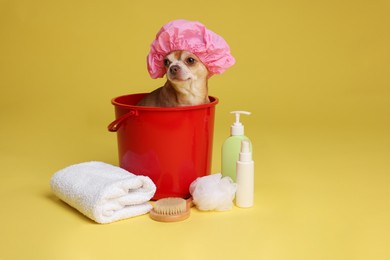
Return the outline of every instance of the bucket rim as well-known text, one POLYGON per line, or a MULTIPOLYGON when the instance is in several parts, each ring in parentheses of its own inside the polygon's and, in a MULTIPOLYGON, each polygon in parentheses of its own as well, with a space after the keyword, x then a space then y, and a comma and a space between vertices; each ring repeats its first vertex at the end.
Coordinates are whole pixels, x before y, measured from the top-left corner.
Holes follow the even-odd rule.
POLYGON ((211 107, 213 107, 220 102, 218 98, 213 96, 209 96, 210 100, 210 103, 192 106, 174 107, 158 107, 142 106, 132 105, 121 103, 117 101, 118 99, 127 97, 132 96, 140 96, 141 98, 150 93, 136 93, 132 94, 128 94, 115 97, 111 99, 111 102, 113 106, 124 108, 140 110, 149 111, 179 111, 190 110, 201 109, 211 107))

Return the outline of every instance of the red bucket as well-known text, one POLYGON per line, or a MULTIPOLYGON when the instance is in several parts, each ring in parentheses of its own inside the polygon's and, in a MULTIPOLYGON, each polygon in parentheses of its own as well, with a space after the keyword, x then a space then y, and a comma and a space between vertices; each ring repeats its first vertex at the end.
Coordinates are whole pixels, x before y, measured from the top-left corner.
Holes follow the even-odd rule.
POLYGON ((155 200, 168 197, 176 197, 189 198, 189 185, 197 178, 210 174, 211 166, 214 122, 215 106, 218 102, 218 98, 210 97, 210 103, 196 106, 178 107, 168 108, 135 106, 147 94, 132 94, 117 97, 111 100, 115 108, 116 120, 108 126, 109 131, 117 133, 119 160, 120 166, 132 173, 150 177, 156 185, 157 190, 153 198, 155 200))

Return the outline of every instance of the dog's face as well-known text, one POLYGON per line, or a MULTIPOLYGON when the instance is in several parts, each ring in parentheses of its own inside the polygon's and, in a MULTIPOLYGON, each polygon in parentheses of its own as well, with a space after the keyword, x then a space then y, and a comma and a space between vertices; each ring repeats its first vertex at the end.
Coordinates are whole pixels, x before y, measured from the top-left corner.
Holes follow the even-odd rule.
POLYGON ((173 51, 164 57, 164 63, 166 70, 167 80, 164 85, 144 97, 137 105, 144 106, 170 107, 187 106, 205 104, 210 102, 208 95, 208 84, 209 72, 207 68, 195 54, 187 51, 173 51))
POLYGON ((192 81, 203 80, 207 79, 208 71, 206 67, 195 54, 187 51, 173 51, 164 58, 164 64, 167 70, 167 79, 173 83, 180 84, 188 81, 192 81))

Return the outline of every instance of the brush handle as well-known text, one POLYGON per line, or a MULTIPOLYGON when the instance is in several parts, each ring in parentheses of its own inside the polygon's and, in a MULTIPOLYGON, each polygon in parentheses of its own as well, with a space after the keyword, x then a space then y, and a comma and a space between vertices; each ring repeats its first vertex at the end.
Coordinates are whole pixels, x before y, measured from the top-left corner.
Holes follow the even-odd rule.
POLYGON ((191 197, 186 200, 187 208, 187 210, 190 210, 191 207, 194 206, 193 199, 192 195, 191 197))

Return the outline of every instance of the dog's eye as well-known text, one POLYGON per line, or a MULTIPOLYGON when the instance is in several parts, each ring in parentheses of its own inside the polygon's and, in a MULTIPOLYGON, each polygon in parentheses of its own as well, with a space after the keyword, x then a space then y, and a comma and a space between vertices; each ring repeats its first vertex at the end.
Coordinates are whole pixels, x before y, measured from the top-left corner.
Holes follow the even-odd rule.
POLYGON ((186 62, 191 65, 192 64, 194 64, 196 60, 194 58, 190 57, 186 59, 186 62))
POLYGON ((169 59, 164 59, 164 65, 165 67, 169 67, 169 66, 171 62, 170 63, 169 59))

